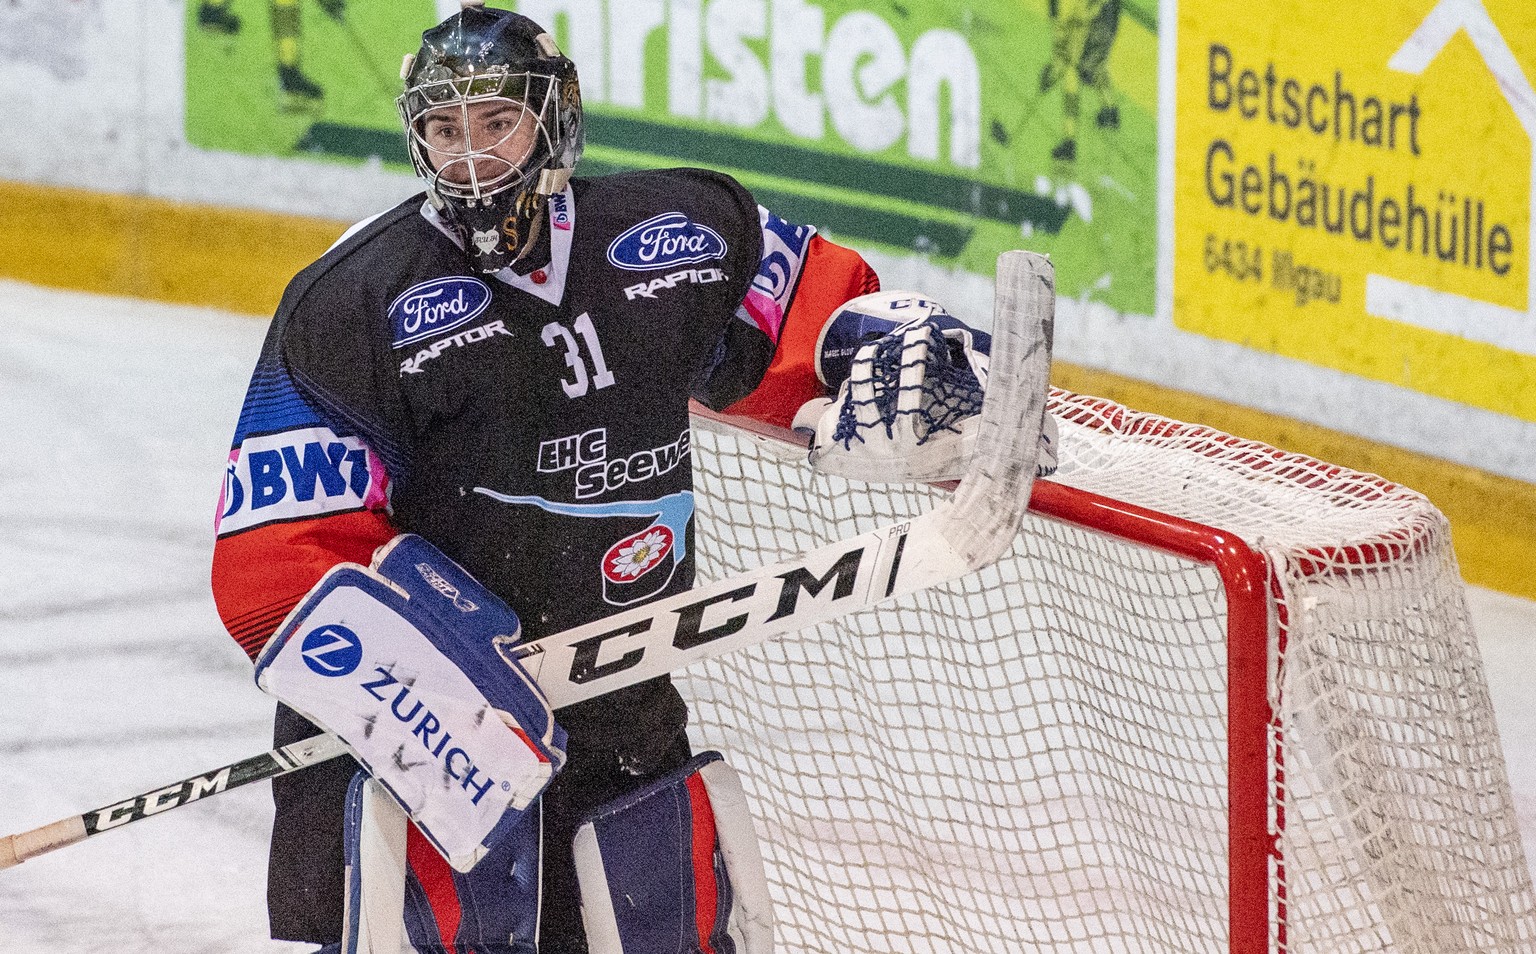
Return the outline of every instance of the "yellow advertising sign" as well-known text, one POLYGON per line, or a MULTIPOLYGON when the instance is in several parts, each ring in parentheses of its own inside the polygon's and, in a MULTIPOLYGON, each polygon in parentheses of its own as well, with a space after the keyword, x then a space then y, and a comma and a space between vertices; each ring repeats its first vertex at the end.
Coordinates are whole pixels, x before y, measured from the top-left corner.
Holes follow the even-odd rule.
POLYGON ((1279 0, 1259 6, 1220 0, 1181 0, 1178 8, 1172 317, 1179 328, 1536 422, 1536 296, 1533 292, 1533 143, 1536 139, 1536 5, 1527 0, 1362 0, 1279 0))

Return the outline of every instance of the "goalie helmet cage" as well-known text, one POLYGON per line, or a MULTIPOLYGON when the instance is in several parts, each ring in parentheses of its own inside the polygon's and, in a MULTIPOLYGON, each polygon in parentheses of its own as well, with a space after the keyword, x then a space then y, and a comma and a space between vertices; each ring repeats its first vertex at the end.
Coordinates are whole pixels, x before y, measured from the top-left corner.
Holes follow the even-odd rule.
MULTIPOLYGON (((1366 952, 1536 951, 1536 909, 1481 663, 1444 519, 1422 496, 1381 479, 1093 398, 1053 389, 1050 408, 1061 426, 1061 472, 1037 485, 1015 550, 982 573, 797 635, 705 662, 674 677, 692 703, 694 743, 722 751, 742 773, 758 824, 776 908, 778 949, 787 952, 1366 952)), ((809 472, 802 449, 696 416, 697 565, 702 579, 719 578, 930 509, 944 491, 915 485, 863 485, 809 472)))

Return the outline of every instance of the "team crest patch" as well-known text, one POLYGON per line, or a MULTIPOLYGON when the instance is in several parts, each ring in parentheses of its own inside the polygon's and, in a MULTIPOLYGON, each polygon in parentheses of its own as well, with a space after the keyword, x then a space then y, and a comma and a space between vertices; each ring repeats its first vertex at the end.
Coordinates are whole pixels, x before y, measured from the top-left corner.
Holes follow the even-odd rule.
POLYGON ((667 212, 653 217, 632 227, 616 238, 608 247, 607 258, 617 268, 632 271, 646 271, 695 264, 724 258, 728 250, 727 243, 715 230, 693 221, 681 212, 667 212))
POLYGON ((490 288, 479 279, 465 276, 452 276, 431 280, 411 287, 394 300, 388 308, 394 331, 392 347, 397 349, 426 339, 468 323, 483 313, 490 305, 492 294, 490 288))
POLYGON ((674 545, 674 534, 666 525, 657 524, 618 541, 605 554, 602 561, 604 601, 619 605, 625 605, 653 595, 665 587, 673 575, 669 560, 664 572, 651 575, 671 552, 674 545))

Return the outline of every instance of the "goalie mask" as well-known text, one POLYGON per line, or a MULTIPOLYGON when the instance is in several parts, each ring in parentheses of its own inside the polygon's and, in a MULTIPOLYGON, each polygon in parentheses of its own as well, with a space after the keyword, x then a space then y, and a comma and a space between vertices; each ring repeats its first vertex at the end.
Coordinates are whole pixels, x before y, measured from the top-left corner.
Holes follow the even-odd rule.
POLYGON ((475 271, 490 274, 521 261, 538 242, 550 194, 563 190, 582 149, 582 116, 575 64, 561 54, 552 37, 531 20, 517 14, 466 2, 463 11, 424 33, 420 52, 406 58, 402 71, 407 89, 397 100, 413 164, 426 183, 430 201, 458 233, 475 271))

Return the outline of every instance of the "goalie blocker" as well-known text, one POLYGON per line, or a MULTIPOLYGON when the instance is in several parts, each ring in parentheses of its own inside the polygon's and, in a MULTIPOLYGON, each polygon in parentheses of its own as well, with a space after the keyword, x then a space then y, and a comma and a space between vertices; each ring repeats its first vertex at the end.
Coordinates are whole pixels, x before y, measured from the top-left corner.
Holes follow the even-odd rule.
POLYGON ((501 842, 514 837, 520 820, 564 762, 565 733, 555 724, 548 701, 522 667, 496 658, 496 640, 519 640, 520 621, 503 602, 423 538, 404 533, 377 551, 370 567, 344 563, 329 571, 294 609, 256 660, 257 685, 342 740, 372 777, 389 792, 454 869, 466 872, 501 842))

